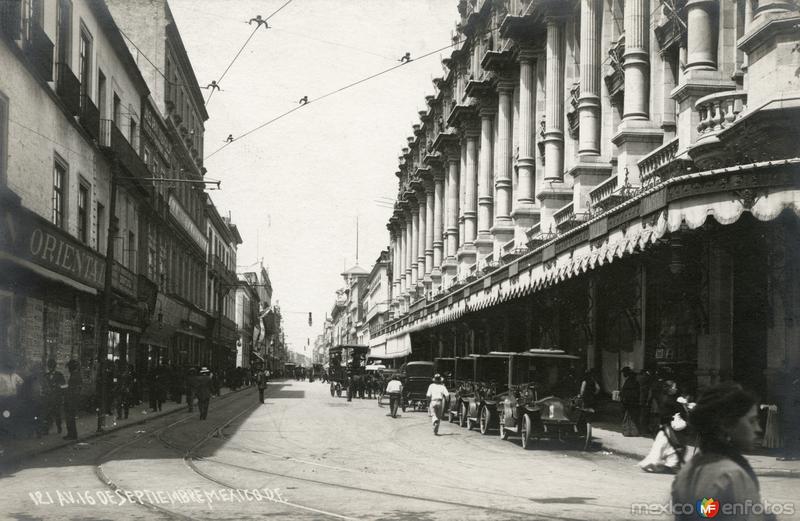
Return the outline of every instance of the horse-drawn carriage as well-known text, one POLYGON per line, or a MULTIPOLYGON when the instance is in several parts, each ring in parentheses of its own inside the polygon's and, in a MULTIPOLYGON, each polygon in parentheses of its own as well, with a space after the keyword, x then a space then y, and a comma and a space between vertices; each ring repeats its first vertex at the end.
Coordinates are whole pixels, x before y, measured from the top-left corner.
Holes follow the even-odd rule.
POLYGON ((413 361, 403 365, 400 370, 403 383, 403 397, 401 405, 404 412, 408 406, 420 410, 426 409, 428 404, 427 390, 432 381, 433 373, 433 363, 424 361, 413 361))
POLYGON ((339 345, 329 349, 330 374, 329 375, 331 396, 341 396, 343 389, 347 394, 348 398, 352 398, 351 394, 359 387, 359 383, 363 383, 365 374, 366 360, 369 350, 369 346, 359 345, 339 345))
POLYGON ((473 394, 470 381, 474 378, 474 357, 458 357, 453 360, 453 374, 452 383, 446 385, 450 393, 449 407, 447 412, 449 422, 457 421, 462 427, 466 425, 466 417, 461 415, 461 406, 462 400, 473 394))

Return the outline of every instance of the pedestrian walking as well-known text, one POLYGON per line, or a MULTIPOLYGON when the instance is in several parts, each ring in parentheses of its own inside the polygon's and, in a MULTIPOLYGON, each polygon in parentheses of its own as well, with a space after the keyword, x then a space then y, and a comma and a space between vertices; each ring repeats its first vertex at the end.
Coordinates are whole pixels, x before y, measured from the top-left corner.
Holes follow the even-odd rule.
POLYGON ((77 439, 77 432, 76 419, 81 390, 82 382, 80 371, 80 366, 77 360, 71 359, 67 364, 67 368, 69 372, 69 377, 66 392, 64 396, 64 410, 67 433, 64 439, 73 440, 77 439))
POLYGON ((256 383, 258 388, 259 394, 259 400, 262 405, 264 402, 264 393, 267 386, 267 377, 266 372, 262 370, 257 372, 256 379, 256 383))
POLYGON ((699 505, 702 498, 713 498, 717 509, 722 506, 734 509, 732 513, 720 512, 710 512, 715 515, 704 515, 696 510, 688 512, 683 508, 676 510, 675 519, 679 521, 694 520, 699 516, 752 521, 766 521, 776 519, 761 500, 757 476, 751 466, 742 453, 750 449, 761 431, 757 408, 758 399, 734 382, 726 382, 708 389, 701 394, 695 406, 689 414, 689 422, 699 435, 699 451, 678 474, 672 483, 672 505, 699 505))
POLYGON ((600 391, 600 386, 594 374, 594 369, 589 369, 584 374, 581 380, 579 392, 579 396, 583 408, 593 408, 596 403, 597 397, 600 391))
POLYGON ((200 420, 205 420, 207 416, 211 394, 211 383, 210 372, 208 368, 202 367, 199 372, 199 374, 196 378, 195 392, 197 397, 200 416, 200 420))
POLYGON ((695 405, 689 402, 687 398, 679 395, 676 383, 670 380, 666 395, 673 404, 669 408, 664 404, 659 407, 663 415, 652 446, 648 454, 638 465, 646 472, 677 472, 685 462, 686 444, 684 439, 688 415, 695 405))
POLYGON ((443 414, 446 402, 449 397, 449 392, 443 384, 442 376, 438 373, 433 376, 433 381, 429 386, 427 390, 426 395, 429 400, 429 414, 432 419, 433 433, 438 436, 438 431, 443 414))
POLYGON ((620 397, 623 409, 622 432, 624 436, 639 436, 639 430, 637 423, 639 418, 639 402, 640 398, 639 385, 636 374, 631 368, 626 366, 621 369, 624 380, 621 390, 620 397))
POLYGON ((403 388, 402 383, 397 375, 398 374, 393 374, 386 387, 385 391, 389 396, 390 415, 394 418, 396 417, 397 408, 402 400, 402 396, 403 388))
POLYGON ((114 388, 113 389, 116 408, 116 420, 128 419, 131 403, 132 383, 132 379, 129 367, 127 363, 121 360, 117 360, 115 364, 114 388))
POLYGON ((45 412, 45 421, 43 429, 45 434, 49 434, 51 425, 55 423, 58 435, 62 433, 62 417, 63 393, 67 386, 66 380, 62 372, 56 370, 57 364, 54 358, 50 358, 47 362, 47 370, 44 375, 44 383, 42 390, 44 394, 45 412))
POLYGON ((185 380, 186 386, 186 390, 187 412, 193 413, 193 406, 196 393, 197 371, 195 367, 190 367, 187 372, 185 380))

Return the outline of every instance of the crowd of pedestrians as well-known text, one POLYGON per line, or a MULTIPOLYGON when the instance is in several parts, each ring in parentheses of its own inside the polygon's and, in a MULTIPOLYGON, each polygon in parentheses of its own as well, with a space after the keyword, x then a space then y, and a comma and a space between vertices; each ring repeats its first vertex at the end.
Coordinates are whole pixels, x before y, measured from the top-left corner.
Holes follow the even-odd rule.
POLYGON ((106 365, 102 373, 103 385, 101 392, 88 388, 91 381, 82 374, 79 362, 73 359, 64 364, 65 371, 59 370, 57 361, 51 358, 46 361, 44 369, 21 374, 8 366, 0 367, 0 437, 20 438, 48 436, 53 429, 67 440, 77 440, 76 418, 82 409, 95 414, 97 409, 119 421, 127 420, 133 407, 146 403, 152 413, 162 411, 163 405, 169 400, 179 404, 185 401, 188 412, 193 412, 196 400, 201 419, 206 419, 211 396, 220 396, 222 386, 235 390, 258 383, 262 403, 266 377, 261 378, 245 368, 234 368, 216 373, 202 366, 184 367, 161 365, 139 373, 132 364, 120 359, 106 365))

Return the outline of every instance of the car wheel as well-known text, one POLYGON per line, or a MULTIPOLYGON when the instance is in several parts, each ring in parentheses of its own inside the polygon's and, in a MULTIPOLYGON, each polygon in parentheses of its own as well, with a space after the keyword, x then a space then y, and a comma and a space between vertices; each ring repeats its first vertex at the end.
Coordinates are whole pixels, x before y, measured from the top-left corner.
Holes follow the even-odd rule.
POLYGON ((491 412, 485 404, 481 409, 479 416, 479 428, 482 435, 488 434, 489 426, 491 419, 491 412))
POLYGON ((523 421, 521 427, 521 441, 523 449, 527 450, 530 444, 530 436, 532 427, 530 418, 527 414, 523 416, 523 421))
POLYGON ((341 387, 337 385, 336 388, 336 393, 337 397, 341 397, 342 393, 341 387))

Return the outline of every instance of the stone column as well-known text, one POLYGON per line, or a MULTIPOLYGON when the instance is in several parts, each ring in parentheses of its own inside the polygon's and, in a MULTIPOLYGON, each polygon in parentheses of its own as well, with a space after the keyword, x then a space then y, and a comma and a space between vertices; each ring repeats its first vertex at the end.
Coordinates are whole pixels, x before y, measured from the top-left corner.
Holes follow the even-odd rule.
POLYGON ((404 292, 407 296, 411 292, 412 288, 411 276, 413 259, 412 254, 412 234, 413 224, 410 210, 410 206, 405 212, 406 231, 404 245, 404 260, 405 258, 404 270, 406 287, 404 292))
POLYGON ((559 18, 551 18, 547 19, 546 75, 545 132, 543 141, 545 150, 545 168, 544 177, 545 181, 559 181, 563 180, 564 160, 564 61, 563 20, 559 18))
POLYGON ((649 14, 650 4, 649 0, 626 0, 624 12, 625 46, 623 61, 623 67, 625 75, 624 87, 623 120, 647 120, 649 115, 649 14))
POLYGON ((717 29, 714 25, 715 15, 718 9, 717 0, 689 0, 686 5, 687 17, 687 54, 686 71, 699 70, 716 70, 717 56, 717 29))
POLYGON ((425 262, 426 258, 425 254, 426 246, 427 220, 427 196, 424 191, 417 191, 418 203, 418 215, 419 213, 417 244, 417 286, 421 285, 424 281, 426 269, 425 262))
POLYGON ((477 210, 477 180, 478 158, 478 143, 479 131, 471 127, 466 134, 466 169, 464 179, 464 245, 473 245, 476 238, 477 222, 476 224, 477 210))
POLYGON ((513 238, 513 230, 511 217, 512 193, 512 161, 513 105, 514 83, 507 81, 501 81, 498 85, 498 112, 497 145, 495 150, 496 162, 496 169, 494 179, 495 184, 494 219, 494 224, 491 230, 493 238, 493 248, 495 259, 499 261, 502 245, 513 238))
POLYGON ((433 260, 432 258, 433 266, 431 273, 435 285, 438 285, 441 274, 441 268, 443 260, 444 218, 444 201, 445 179, 444 174, 438 170, 434 174, 434 203, 433 226, 433 260))
POLYGON ((434 183, 429 180, 425 180, 426 202, 426 207, 424 257, 424 275, 427 283, 430 279, 430 275, 434 266, 434 248, 433 250, 435 220, 434 209, 435 199, 434 188, 434 183))
POLYGON ((398 244, 398 237, 395 224, 391 224, 390 228, 392 255, 392 302, 396 301, 400 293, 399 286, 399 268, 398 263, 399 259, 398 244))
POLYGON ((419 206, 417 200, 411 200, 411 228, 409 254, 410 276, 409 291, 413 293, 416 287, 418 270, 419 242, 419 206))
POLYGON ((524 49, 520 52, 519 107, 518 137, 517 184, 515 194, 515 205, 512 215, 515 231, 515 245, 523 246, 527 240, 525 233, 539 219, 535 209, 535 170, 534 141, 533 137, 535 129, 535 82, 534 73, 535 55, 530 49, 524 49))
POLYGON ((447 204, 448 212, 446 216, 446 258, 444 263, 447 274, 453 276, 456 263, 456 259, 459 243, 459 210, 460 206, 459 199, 460 185, 459 174, 460 148, 452 147, 447 152, 447 204))
POLYGON ((465 216, 464 216, 466 200, 466 182, 467 160, 467 141, 465 135, 462 133, 460 155, 461 153, 459 168, 459 203, 458 226, 458 249, 460 250, 465 241, 465 216))
POLYGON ((407 290, 405 267, 406 267, 406 251, 407 225, 405 220, 401 217, 398 227, 398 268, 399 290, 398 297, 401 298, 406 294, 407 290))
POLYGON ((491 233, 494 197, 493 196, 494 189, 493 174, 494 161, 493 140, 494 136, 493 129, 494 118, 498 111, 493 107, 485 107, 480 110, 481 126, 478 178, 477 186, 478 190, 478 204, 477 235, 475 243, 480 260, 492 252, 493 242, 491 233))
POLYGON ((601 9, 600 0, 581 0, 580 43, 580 96, 578 102, 579 128, 579 145, 578 154, 583 155, 600 155, 600 69, 601 9))

